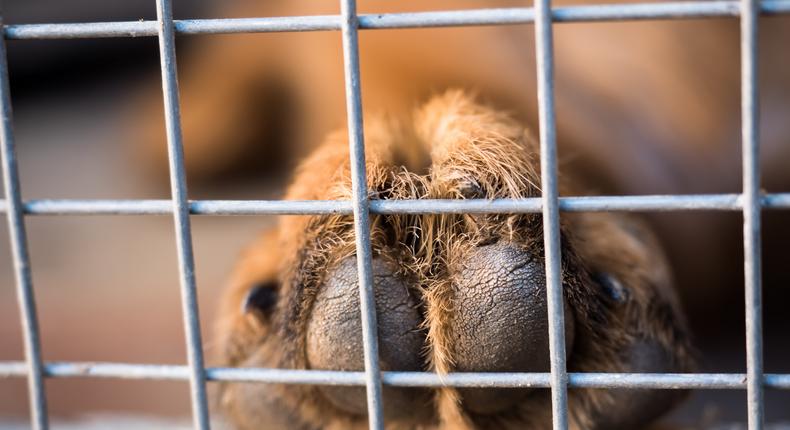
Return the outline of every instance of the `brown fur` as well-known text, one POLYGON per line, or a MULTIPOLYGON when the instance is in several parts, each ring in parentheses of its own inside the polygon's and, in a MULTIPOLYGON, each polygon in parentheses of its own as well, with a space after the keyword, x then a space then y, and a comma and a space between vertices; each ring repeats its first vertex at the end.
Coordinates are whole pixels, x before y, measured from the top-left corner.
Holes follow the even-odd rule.
MULTIPOLYGON (((740 188, 738 22, 729 18, 685 21, 555 24, 556 96, 562 194, 660 194, 738 192, 740 188)), ((481 198, 538 196, 536 143, 522 129, 536 122, 534 45, 531 25, 475 28, 365 31, 360 35, 363 103, 365 111, 369 185, 376 198, 481 198), (433 99, 409 122, 414 106, 449 88, 464 88, 510 114, 486 108, 457 92, 433 99), (398 121, 370 116, 385 111, 398 121)), ((350 193, 346 131, 340 130, 324 141, 326 133, 344 122, 345 109, 340 38, 336 32, 210 37, 195 56, 180 56, 184 138, 189 181, 212 179, 246 165, 257 175, 313 152, 300 166, 287 199, 349 199, 350 193)), ((653 338, 673 354, 675 369, 688 369, 692 359, 668 265, 653 234, 639 220, 622 214, 561 214, 566 294, 582 324, 568 368, 579 371, 618 370, 626 363, 614 352, 641 337, 653 338), (619 307, 602 299, 592 275, 608 272, 632 291, 627 303, 619 307)), ((240 262, 224 300, 219 335, 224 341, 226 365, 304 368, 304 323, 326 268, 354 253, 351 217, 284 217, 276 231, 263 236, 240 262), (283 290, 278 308, 271 320, 241 313, 239 305, 252 283, 278 282, 283 290)), ((428 370, 452 372, 454 353, 447 322, 453 310, 449 292, 455 266, 468 248, 492 239, 517 243, 539 256, 543 248, 538 215, 434 216, 374 216, 373 245, 380 258, 389 258, 418 280, 426 317, 428 370)), ((698 329, 722 330, 713 310, 742 306, 739 224, 722 220, 721 214, 698 214, 694 219, 658 217, 651 220, 672 263, 680 293, 698 329)), ((785 191, 790 181, 787 170, 790 103, 790 57, 785 52, 790 33, 787 17, 761 19, 762 152, 764 185, 768 191, 785 191)), ((236 384, 223 386, 223 405, 241 428, 254 428, 282 412, 281 427, 293 427, 297 421, 329 428, 364 427, 364 419, 340 414, 312 388, 236 384), (257 400, 272 407, 257 406, 265 416, 252 413, 257 400)), ((455 389, 437 392, 435 421, 446 426, 546 427, 549 403, 534 402, 493 421, 465 413, 455 389)), ((225 12, 230 16, 282 16, 338 13, 334 2, 249 1, 225 12)), ((358 1, 360 13, 522 6, 523 1, 358 1)), ((616 394, 573 388, 570 399, 576 428, 588 428, 595 411, 606 410, 616 394)), ((145 161, 160 160, 160 171, 166 165, 162 140, 161 99, 153 97, 143 135, 145 161)), ((766 238, 766 293, 783 261, 775 252, 787 235, 787 223, 766 238)))
MULTIPOLYGON (((675 370, 691 369, 691 351, 662 254, 650 233, 631 218, 610 214, 576 214, 563 217, 563 281, 567 299, 577 321, 577 335, 569 363, 570 371, 624 371, 625 359, 618 354, 637 337, 656 340, 671 352, 675 370), (593 271, 604 271, 618 277, 632 294, 624 305, 614 306, 590 277, 593 271)), ((416 113, 414 121, 401 126, 383 120, 371 121, 366 130, 368 185, 374 199, 422 198, 517 198, 539 196, 537 144, 518 124, 504 114, 478 104, 460 92, 450 92, 429 102, 416 113), (422 174, 412 171, 397 160, 417 159, 416 154, 428 154, 429 167, 422 174)), ((282 216, 276 245, 272 233, 254 245, 238 267, 223 308, 228 318, 218 333, 223 337, 227 365, 307 368, 304 343, 305 325, 325 268, 354 253, 353 231, 350 216, 282 216), (280 286, 280 302, 270 325, 240 312, 240 303, 252 280, 276 277, 280 286)), ((457 262, 472 246, 499 241, 516 244, 542 260, 542 230, 539 214, 499 215, 411 215, 373 216, 373 253, 393 259, 418 281, 414 287, 423 298, 427 336, 426 355, 429 370, 445 373, 453 370, 453 350, 447 323, 453 310, 450 289, 457 262)), ((288 193, 287 199, 350 199, 349 153, 344 133, 334 134, 302 164, 288 193), (329 178, 312 174, 318 167, 335 173, 329 178)), ((441 428, 543 428, 549 425, 548 398, 542 392, 507 413, 493 417, 467 414, 454 388, 437 390, 437 420, 441 428)), ((333 408, 313 387, 276 387, 276 395, 302 422, 318 427, 362 425, 366 419, 347 415, 333 408)), ((569 393, 573 428, 592 428, 595 416, 611 407, 612 398, 601 391, 574 389, 569 393)), ((235 412, 240 396, 250 396, 235 384, 225 384, 222 400, 234 421, 243 424, 248 411, 235 412)), ((571 190, 573 184, 563 181, 563 188, 571 190)))
MULTIPOLYGON (((586 191, 597 194, 672 194, 737 192, 741 189, 738 20, 722 19, 559 24, 555 26, 556 97, 559 151, 566 161, 559 168, 565 173, 584 172, 586 191)), ((195 52, 179 51, 182 122, 189 183, 213 181, 246 167, 259 177, 300 160, 346 119, 340 37, 336 31, 199 37, 194 46, 195 52)), ((512 113, 522 124, 536 125, 536 83, 532 26, 515 26, 361 31, 360 40, 361 81, 365 113, 386 112, 400 119, 433 94, 453 87, 476 91, 482 99, 512 113)), ((676 269, 684 304, 696 309, 731 306, 741 299, 737 248, 740 243, 738 222, 716 214, 697 214, 687 217, 651 217, 676 269), (733 294, 721 294, 723 284, 733 294)), ((789 16, 760 19, 760 69, 763 184, 768 191, 787 191, 790 176, 783 160, 788 159, 790 128, 790 57, 784 53, 790 36, 789 16)), ((145 121, 135 122, 134 140, 145 144, 143 165, 167 172, 160 87, 155 85, 144 109, 145 121)), ((337 3, 300 0, 240 0, 218 14, 233 17, 337 14, 337 3)), ((527 6, 523 1, 359 0, 360 13, 527 6)), ((574 0, 554 5, 597 3, 593 0, 574 0)), ((707 314, 698 321, 719 329, 707 314)), ((788 236, 787 227, 780 229, 775 243, 788 236)))

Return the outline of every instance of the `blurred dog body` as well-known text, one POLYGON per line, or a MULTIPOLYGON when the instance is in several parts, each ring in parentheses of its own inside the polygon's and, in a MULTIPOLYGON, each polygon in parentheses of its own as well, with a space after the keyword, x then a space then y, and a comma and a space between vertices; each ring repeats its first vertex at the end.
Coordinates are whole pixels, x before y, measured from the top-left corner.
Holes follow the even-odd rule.
MULTIPOLYGON (((604 195, 648 194, 738 193, 741 187, 739 25, 735 18, 692 20, 554 24, 556 109, 561 176, 581 172, 594 181, 585 188, 604 195)), ((190 182, 209 181, 246 168, 261 176, 281 165, 293 165, 320 142, 329 131, 345 124, 345 99, 340 32, 311 32, 216 36, 201 41, 194 51, 179 57, 185 153, 190 182)), ((537 125, 536 73, 533 26, 527 25, 462 28, 371 30, 360 31, 361 82, 365 114, 384 113, 401 118, 430 97, 451 87, 474 91, 481 100, 509 110, 522 123, 537 125)), ((741 225, 736 213, 657 214, 651 218, 675 270, 678 288, 695 330, 710 328, 715 334, 724 322, 742 325, 742 316, 694 311, 742 304, 741 225)), ((790 35, 787 17, 767 17, 760 20, 761 155, 764 187, 769 191, 786 191, 790 177, 785 165, 790 148, 790 58, 785 51, 790 35)), ((337 4, 284 0, 241 2, 222 13, 231 17, 266 17, 337 14, 337 4)), ((359 13, 394 12, 531 6, 516 1, 358 1, 359 13)), ((780 243, 790 236, 784 222, 767 219, 765 236, 765 288, 787 279, 779 268, 788 251, 780 243)), ((150 112, 146 157, 165 164, 160 100, 150 112)))
MULTIPOLYGON (((555 24, 554 31, 556 105, 561 174, 582 171, 597 181, 587 187, 603 194, 673 194, 739 192, 741 175, 739 29, 737 20, 724 18, 698 20, 555 24)), ((328 131, 345 124, 345 102, 340 32, 312 32, 218 36, 202 41, 197 51, 180 58, 183 129, 188 173, 192 181, 206 180, 246 168, 261 176, 274 166, 291 165, 321 141, 328 131)), ((366 113, 387 113, 400 118, 433 95, 451 87, 475 91, 482 100, 510 110, 522 123, 537 124, 536 71, 532 25, 461 28, 368 30, 359 33, 363 105, 366 113)), ((678 274, 681 294, 690 305, 711 305, 711 292, 742 279, 737 263, 741 258, 738 220, 716 214, 694 214, 692 222, 678 222, 679 216, 654 217, 678 274)), ((790 57, 785 52, 790 33, 787 17, 761 18, 760 69, 763 185, 770 191, 780 191, 790 183, 784 161, 790 153, 790 57)), ((273 17, 337 13, 337 5, 304 1, 244 1, 224 13, 233 17, 273 17)), ((359 13, 392 12, 530 6, 516 1, 399 1, 358 1, 359 13)), ((151 108, 148 159, 153 151, 164 168, 160 108, 151 108)))

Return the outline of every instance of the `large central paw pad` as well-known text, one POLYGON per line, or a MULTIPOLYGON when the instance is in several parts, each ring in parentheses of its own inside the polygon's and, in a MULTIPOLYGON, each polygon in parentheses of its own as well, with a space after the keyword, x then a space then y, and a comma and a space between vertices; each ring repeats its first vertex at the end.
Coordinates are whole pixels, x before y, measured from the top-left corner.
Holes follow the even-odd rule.
MULTIPOLYGON (((479 371, 502 372, 545 372, 549 370, 548 318, 546 302, 545 270, 541 260, 512 245, 495 244, 474 249, 466 257, 453 285, 453 299, 454 309, 452 321, 453 342, 455 353, 455 370, 465 372, 479 371)), ((474 412, 491 413, 507 409, 527 394, 529 390, 505 389, 463 389, 461 392, 466 406, 474 412)), ((566 308, 565 315, 566 342, 570 351, 573 341, 574 319, 570 310, 566 308)))
MULTIPOLYGON (((322 288, 317 294, 307 326, 307 361, 311 368, 333 370, 363 370, 363 348, 356 258, 345 258, 334 270, 329 271, 322 288)), ((422 350, 425 344, 424 332, 420 330, 422 317, 409 280, 395 274, 395 267, 375 258, 373 264, 380 364, 382 370, 397 370, 416 371, 423 370, 422 350)), ((386 388, 384 395, 385 416, 392 417, 413 414, 430 402, 428 390, 386 388)), ((365 388, 356 387, 320 387, 325 397, 338 407, 351 413, 363 414, 366 410, 365 388)))

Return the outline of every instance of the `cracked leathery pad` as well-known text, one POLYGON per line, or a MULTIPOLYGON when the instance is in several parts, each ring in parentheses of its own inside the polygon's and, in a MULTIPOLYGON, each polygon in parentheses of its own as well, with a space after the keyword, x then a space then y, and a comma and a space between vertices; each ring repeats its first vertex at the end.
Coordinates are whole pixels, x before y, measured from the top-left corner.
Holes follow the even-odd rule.
MULTIPOLYGON (((453 320, 456 370, 464 372, 549 372, 548 317, 547 313, 545 271, 542 259, 511 244, 499 243, 473 249, 467 256, 460 273, 455 276, 453 286, 455 314, 453 320)), ((488 389, 466 388, 460 390, 465 404, 472 411, 480 413, 492 413, 506 409, 529 393, 530 389, 508 388, 488 389)), ((573 319, 566 304, 565 315, 566 344, 569 352, 573 341, 574 330, 573 319)))

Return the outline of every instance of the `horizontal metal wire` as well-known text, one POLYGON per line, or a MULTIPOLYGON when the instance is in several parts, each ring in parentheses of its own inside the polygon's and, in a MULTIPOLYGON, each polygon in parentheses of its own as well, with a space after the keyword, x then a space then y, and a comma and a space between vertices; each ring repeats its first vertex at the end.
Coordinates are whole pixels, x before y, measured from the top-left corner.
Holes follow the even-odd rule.
MULTIPOLYGON (((559 23, 572 22, 623 21, 632 20, 685 19, 721 17, 738 17, 740 13, 739 1, 695 1, 656 3, 593 5, 558 7, 552 9, 552 20, 559 23)), ((524 24, 535 22, 534 8, 499 8, 446 11, 359 15, 359 29, 383 29, 524 24)), ((177 34, 212 34, 313 31, 340 31, 342 18, 338 15, 180 20, 174 21, 177 34)), ((53 39, 157 36, 156 21, 127 21, 122 22, 67 23, 49 24, 18 24, 5 26, 5 38, 10 39, 53 39)), ((762 0, 759 11, 764 15, 790 14, 790 0, 762 0)))
MULTIPOLYGON (((705 194, 701 195, 657 195, 560 197, 560 210, 570 212, 588 212, 611 211, 634 212, 675 211, 742 211, 741 194, 705 194)), ((370 200, 370 211, 379 214, 504 213, 539 213, 542 209, 540 197, 520 199, 470 199, 466 200, 438 199, 370 200)), ((188 203, 192 215, 287 215, 352 214, 351 200, 320 200, 304 201, 282 200, 193 200, 188 203)), ((87 200, 64 199, 41 199, 24 202, 24 214, 33 215, 171 215, 173 210, 171 200, 87 200)), ((762 209, 783 210, 790 209, 790 193, 765 194, 761 200, 762 209)), ((0 214, 7 211, 6 200, 0 200, 0 214)))
MULTIPOLYGON (((666 389, 746 389, 746 375, 737 373, 654 374, 645 373, 569 373, 569 386, 589 388, 643 388, 666 389)), ((479 387, 483 388, 504 387, 520 388, 537 387, 549 387, 550 373, 453 373, 442 375, 426 372, 382 372, 382 380, 385 385, 411 387, 479 387)), ((360 371, 334 371, 255 368, 206 368, 207 381, 222 381, 317 385, 365 386, 365 373, 360 371)), ((146 380, 167 380, 188 381, 190 372, 189 367, 184 365, 74 362, 56 362, 45 364, 45 376, 52 378, 104 378, 146 380)), ((0 378, 26 377, 27 371, 25 362, 5 361, 0 363, 0 378)), ((764 374, 764 383, 766 387, 785 390, 790 388, 790 374, 764 374)))

